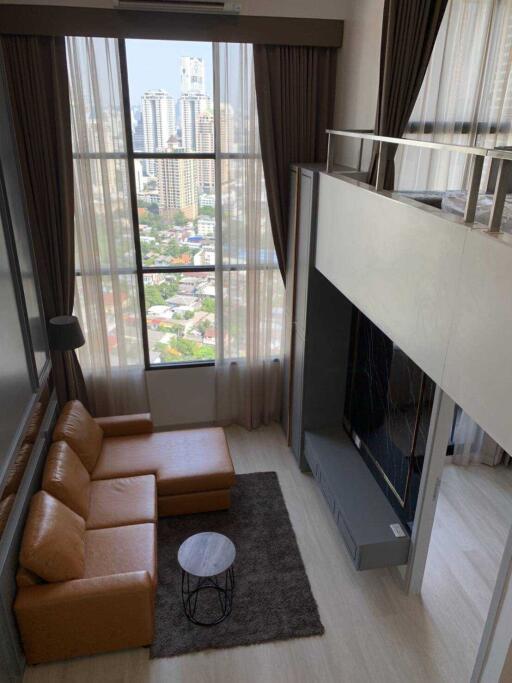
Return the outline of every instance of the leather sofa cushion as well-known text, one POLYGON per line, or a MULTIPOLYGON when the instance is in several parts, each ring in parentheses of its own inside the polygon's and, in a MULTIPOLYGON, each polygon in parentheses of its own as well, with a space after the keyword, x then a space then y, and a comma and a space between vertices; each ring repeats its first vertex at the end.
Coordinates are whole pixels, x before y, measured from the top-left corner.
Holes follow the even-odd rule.
POLYGON ((89 515, 86 521, 86 529, 95 529, 145 523, 155 523, 157 518, 156 501, 156 481, 153 475, 140 476, 94 481, 90 483, 90 502, 89 515))
POLYGON ((156 525, 152 523, 102 529, 89 530, 85 531, 85 563, 84 578, 90 578, 141 571, 148 571, 154 586, 156 586, 157 575, 156 568, 156 525))
POLYGON ((1 498, 5 498, 12 494, 17 492, 30 457, 33 446, 31 443, 24 443, 19 450, 14 461, 8 471, 7 476, 7 481, 1 498))
POLYGON ((159 517, 163 517, 193 514, 203 512, 210 512, 216 510, 222 510, 229 509, 231 501, 230 489, 223 490, 201 491, 201 492, 163 496, 158 496, 158 513, 159 517))
POLYGON ((75 400, 66 403, 60 414, 53 433, 53 441, 66 441, 79 457, 89 473, 93 471, 101 451, 103 436, 103 431, 91 416, 80 401, 75 400))
POLYGON ((74 511, 86 520, 89 514, 90 484, 90 475, 76 454, 64 440, 52 443, 47 458, 44 470, 42 488, 74 511))
POLYGON ((136 436, 104 438, 102 452, 92 475, 92 480, 156 473, 158 496, 163 496, 204 491, 228 489, 234 484, 234 471, 223 429, 219 428, 200 429, 153 433, 136 436))
POLYGON ((20 566, 18 569, 16 576, 16 583, 19 588, 37 585, 42 583, 42 579, 32 572, 20 566))
POLYGON ((80 578, 84 575, 85 559, 85 521, 69 508, 42 489, 32 499, 21 546, 20 565, 49 582, 60 582, 80 578))

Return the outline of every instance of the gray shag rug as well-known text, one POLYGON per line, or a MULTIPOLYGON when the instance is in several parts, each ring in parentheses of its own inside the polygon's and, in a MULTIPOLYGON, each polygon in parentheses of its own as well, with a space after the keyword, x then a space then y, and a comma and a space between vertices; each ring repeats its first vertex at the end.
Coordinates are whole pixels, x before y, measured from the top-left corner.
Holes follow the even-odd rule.
POLYGON ((231 510, 160 519, 158 525, 158 561, 159 573, 155 619, 155 638, 150 652, 153 658, 171 657, 212 648, 225 648, 323 634, 324 630, 305 570, 276 473, 264 472, 237 476, 232 492, 231 510), (234 542, 237 553, 235 564, 235 588, 232 611, 226 620, 215 626, 207 627, 192 624, 184 615, 181 598, 181 570, 177 561, 178 547, 190 535, 204 531, 213 531, 224 534, 234 542))

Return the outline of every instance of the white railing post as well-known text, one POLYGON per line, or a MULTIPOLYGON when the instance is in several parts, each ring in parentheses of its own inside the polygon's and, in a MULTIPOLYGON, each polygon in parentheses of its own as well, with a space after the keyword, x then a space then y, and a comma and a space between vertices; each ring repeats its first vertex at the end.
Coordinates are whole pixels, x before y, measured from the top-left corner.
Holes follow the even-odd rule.
POLYGON ((357 171, 359 172, 361 171, 364 143, 364 138, 362 137, 360 138, 359 151, 358 158, 357 171))
POLYGON ((379 145, 378 159, 375 190, 380 191, 384 189, 385 177, 387 165, 387 160, 388 144, 380 140, 379 145))
POLYGON ((327 131, 328 133, 327 161, 326 164, 326 173, 330 173, 332 171, 334 159, 334 143, 330 131, 327 131))
POLYGON ((500 229, 503 211, 505 201, 510 178, 510 174, 512 169, 512 162, 507 159, 501 159, 500 162, 491 211, 488 224, 489 232, 494 233, 499 232, 500 229))
POLYGON ((473 223, 475 219, 476 209, 482 173, 484 157, 482 156, 472 155, 472 161, 471 172, 467 198, 464 216, 464 221, 467 223, 473 223))

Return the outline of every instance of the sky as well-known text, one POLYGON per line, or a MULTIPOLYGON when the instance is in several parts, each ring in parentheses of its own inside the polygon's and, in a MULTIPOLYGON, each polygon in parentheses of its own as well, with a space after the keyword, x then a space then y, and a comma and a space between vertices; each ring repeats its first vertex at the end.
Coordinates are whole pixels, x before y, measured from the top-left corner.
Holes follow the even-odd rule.
POLYGON ((180 96, 180 80, 179 65, 181 56, 192 56, 203 57, 205 64, 205 89, 207 94, 212 95, 212 43, 184 41, 126 40, 126 45, 129 85, 131 105, 140 105, 140 99, 145 90, 162 89, 167 91, 177 100, 180 96))

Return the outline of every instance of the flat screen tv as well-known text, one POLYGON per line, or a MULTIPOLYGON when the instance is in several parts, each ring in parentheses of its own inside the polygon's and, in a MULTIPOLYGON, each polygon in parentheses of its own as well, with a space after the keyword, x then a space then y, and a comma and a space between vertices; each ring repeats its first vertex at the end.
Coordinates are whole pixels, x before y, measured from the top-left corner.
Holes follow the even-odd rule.
POLYGON ((400 348, 375 325, 359 311, 355 309, 353 317, 344 414, 344 427, 404 524, 411 529, 414 518, 434 396, 435 384, 400 348))

